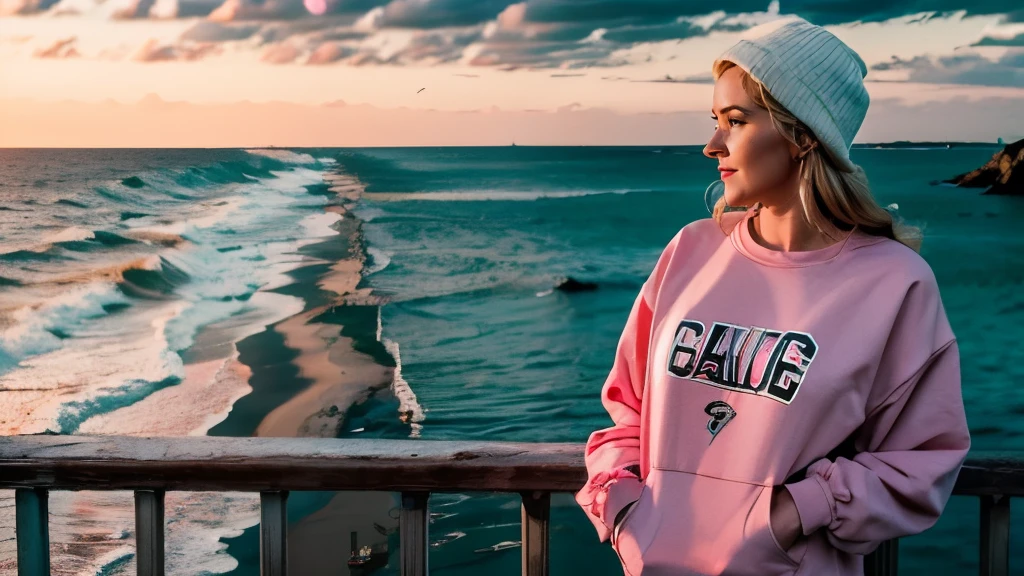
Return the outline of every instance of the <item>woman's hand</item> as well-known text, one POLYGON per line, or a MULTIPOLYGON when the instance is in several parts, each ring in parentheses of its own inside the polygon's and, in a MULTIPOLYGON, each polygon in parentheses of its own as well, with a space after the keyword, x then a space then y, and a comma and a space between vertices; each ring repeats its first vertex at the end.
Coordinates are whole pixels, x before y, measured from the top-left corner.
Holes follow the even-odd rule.
POLYGON ((771 501, 770 516, 771 528, 780 546, 785 550, 789 550, 803 533, 802 526, 797 508, 788 490, 781 486, 776 486, 773 490, 771 501))

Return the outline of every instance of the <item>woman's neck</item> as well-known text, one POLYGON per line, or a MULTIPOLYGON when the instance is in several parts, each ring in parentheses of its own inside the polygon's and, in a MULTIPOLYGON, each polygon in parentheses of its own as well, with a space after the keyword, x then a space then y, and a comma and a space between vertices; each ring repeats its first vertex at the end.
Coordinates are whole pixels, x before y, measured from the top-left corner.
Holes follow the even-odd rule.
POLYGON ((761 207, 751 220, 751 236, 758 244, 773 250, 794 252, 815 250, 827 247, 836 241, 822 234, 808 223, 802 214, 802 207, 797 201, 793 206, 783 207, 761 207))

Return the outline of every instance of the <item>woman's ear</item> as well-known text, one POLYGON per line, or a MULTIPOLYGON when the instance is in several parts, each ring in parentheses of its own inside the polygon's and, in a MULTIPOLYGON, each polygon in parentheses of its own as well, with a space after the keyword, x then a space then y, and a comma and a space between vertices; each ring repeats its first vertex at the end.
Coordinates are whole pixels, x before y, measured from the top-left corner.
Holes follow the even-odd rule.
POLYGON ((801 161, 810 151, 818 146, 818 142, 809 137, 806 133, 801 133, 798 138, 800 145, 796 146, 791 144, 790 149, 791 147, 792 156, 794 161, 801 161))

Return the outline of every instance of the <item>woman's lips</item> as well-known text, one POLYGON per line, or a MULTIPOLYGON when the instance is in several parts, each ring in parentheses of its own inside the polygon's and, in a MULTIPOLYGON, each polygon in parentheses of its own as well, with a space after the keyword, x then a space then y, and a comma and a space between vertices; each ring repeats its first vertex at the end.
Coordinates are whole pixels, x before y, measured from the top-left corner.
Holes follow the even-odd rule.
POLYGON ((737 171, 735 170, 722 170, 720 172, 721 174, 721 178, 724 179, 732 175, 737 171))

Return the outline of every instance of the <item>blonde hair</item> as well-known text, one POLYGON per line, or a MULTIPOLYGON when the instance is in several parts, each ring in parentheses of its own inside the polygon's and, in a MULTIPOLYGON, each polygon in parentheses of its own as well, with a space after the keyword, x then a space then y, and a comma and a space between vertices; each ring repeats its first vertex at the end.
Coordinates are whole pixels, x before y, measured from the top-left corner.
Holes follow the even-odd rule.
MULTIPOLYGON (((906 224, 879 205, 873 196, 863 169, 857 165, 852 173, 842 169, 825 146, 821 145, 808 127, 779 103, 761 83, 740 68, 743 89, 759 107, 767 109, 775 127, 788 141, 803 149, 810 147, 801 160, 799 194, 804 216, 809 223, 822 234, 837 241, 843 233, 857 227, 868 234, 891 238, 919 252, 923 236, 919 228, 906 224)), ((713 76, 716 81, 725 71, 737 65, 730 61, 721 61, 714 67, 713 76)), ((717 201, 712 216, 721 224, 721 217, 728 207, 724 196, 717 201)))

